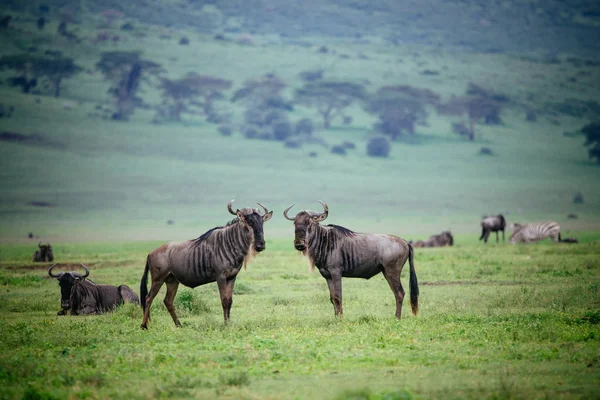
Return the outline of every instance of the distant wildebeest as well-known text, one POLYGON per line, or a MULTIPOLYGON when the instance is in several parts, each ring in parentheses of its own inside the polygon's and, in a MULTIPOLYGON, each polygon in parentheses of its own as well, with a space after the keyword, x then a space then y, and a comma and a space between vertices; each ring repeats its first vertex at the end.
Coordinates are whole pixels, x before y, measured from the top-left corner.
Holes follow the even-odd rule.
POLYGON ((513 232, 509 240, 511 244, 520 243, 528 243, 540 241, 549 237, 556 243, 561 241, 560 227, 558 223, 551 221, 549 222, 524 224, 524 225, 516 223, 512 224, 513 232))
POLYGON ((328 217, 328 207, 325 203, 321 202, 325 212, 320 213, 307 210, 301 211, 292 218, 288 216, 288 211, 295 205, 293 204, 284 211, 284 217, 289 220, 294 221, 295 231, 294 247, 308 257, 311 270, 316 266, 321 274, 326 280, 330 293, 330 300, 334 307, 335 316, 343 316, 342 301, 342 277, 362 278, 368 279, 382 272, 396 299, 396 317, 400 320, 405 292, 401 284, 400 275, 406 261, 410 260, 410 301, 413 314, 418 314, 418 297, 419 291, 413 258, 413 247, 403 239, 392 235, 363 233, 356 233, 346 228, 335 225, 322 226, 318 224, 328 217))
POLYGON ((56 264, 53 264, 48 271, 49 276, 58 279, 61 290, 61 309, 57 315, 66 315, 70 309, 72 315, 80 315, 97 314, 109 311, 126 302, 130 302, 135 304, 139 304, 139 299, 136 293, 126 285, 115 286, 111 285, 97 284, 87 279, 90 273, 88 269, 85 265, 81 264, 86 272, 84 276, 76 272, 62 272, 58 274, 53 274, 52 271, 56 264))
POLYGON ((49 243, 43 244, 40 241, 38 245, 39 249, 34 254, 33 261, 36 262, 52 262, 54 259, 53 251, 51 246, 49 243))
POLYGON ((505 240, 505 232, 506 222, 502 214, 495 216, 484 216, 481 222, 482 231, 481 236, 478 240, 484 240, 484 243, 487 243, 489 236, 491 232, 495 232, 497 239, 497 244, 499 241, 499 237, 498 232, 501 231, 503 238, 503 243, 505 240))
POLYGON ((453 237, 450 231, 444 231, 437 235, 431 235, 428 239, 424 240, 419 240, 414 243, 408 242, 416 248, 429 247, 436 247, 453 246, 453 237))
POLYGON ((272 216, 265 206, 258 202, 265 212, 262 216, 256 208, 232 209, 233 199, 227 206, 228 212, 237 217, 225 226, 211 229, 196 239, 179 242, 170 242, 151 252, 148 256, 140 287, 142 307, 145 309, 141 329, 147 329, 147 323, 150 317, 150 309, 153 299, 158 293, 163 283, 166 283, 167 289, 164 302, 176 326, 181 326, 175 312, 173 301, 180 283, 191 288, 217 281, 225 321, 229 320, 234 286, 237 275, 252 257, 265 249, 263 223, 269 220, 272 216), (147 280, 149 270, 151 275, 151 289, 147 291, 147 280))

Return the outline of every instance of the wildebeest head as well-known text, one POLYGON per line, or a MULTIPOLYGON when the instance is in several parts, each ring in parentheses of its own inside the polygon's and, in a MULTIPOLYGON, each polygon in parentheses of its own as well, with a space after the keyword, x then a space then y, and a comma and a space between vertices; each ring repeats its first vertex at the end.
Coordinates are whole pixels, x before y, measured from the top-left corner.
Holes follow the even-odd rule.
POLYGON ((447 231, 443 231, 440 235, 444 242, 450 246, 454 245, 453 244, 453 237, 450 231, 449 230, 447 231))
POLYGON ((284 217, 289 220, 294 221, 295 231, 294 247, 300 251, 304 251, 307 246, 307 238, 309 227, 313 224, 317 224, 327 218, 328 214, 328 206, 323 202, 319 200, 325 210, 321 214, 310 210, 301 211, 292 218, 287 215, 288 211, 296 204, 293 204, 284 211, 284 217))
POLYGON ((86 272, 84 276, 76 272, 62 272, 57 274, 53 274, 52 271, 56 264, 53 264, 48 271, 49 276, 55 278, 59 281, 59 285, 61 289, 61 307, 64 309, 68 309, 70 306, 70 300, 72 289, 77 280, 82 280, 88 277, 90 272, 85 265, 81 264, 86 272))
POLYGON ((241 224, 252 230, 254 237, 254 250, 257 252, 261 252, 266 249, 263 229, 263 223, 267 222, 272 216, 273 212, 268 210, 262 203, 256 203, 264 210, 264 214, 262 216, 259 210, 254 208, 244 208, 234 211, 232 207, 233 199, 228 204, 227 208, 230 213, 238 218, 241 224))

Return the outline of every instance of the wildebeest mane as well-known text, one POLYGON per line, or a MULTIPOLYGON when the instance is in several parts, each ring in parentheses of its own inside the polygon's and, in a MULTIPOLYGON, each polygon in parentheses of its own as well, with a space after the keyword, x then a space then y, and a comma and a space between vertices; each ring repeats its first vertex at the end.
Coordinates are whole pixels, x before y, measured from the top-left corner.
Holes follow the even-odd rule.
POLYGON ((337 225, 333 224, 329 224, 328 227, 332 227, 333 228, 343 236, 347 237, 354 236, 356 233, 353 231, 347 228, 337 225))
POLYGON ((70 298, 70 307, 72 311, 76 311, 80 308, 82 300, 90 296, 90 287, 95 284, 90 281, 86 280, 76 281, 72 288, 70 298))
POLYGON ((223 228, 224 227, 215 227, 200 235, 198 238, 194 239, 193 240, 195 246, 196 246, 208 239, 210 236, 215 230, 223 228))

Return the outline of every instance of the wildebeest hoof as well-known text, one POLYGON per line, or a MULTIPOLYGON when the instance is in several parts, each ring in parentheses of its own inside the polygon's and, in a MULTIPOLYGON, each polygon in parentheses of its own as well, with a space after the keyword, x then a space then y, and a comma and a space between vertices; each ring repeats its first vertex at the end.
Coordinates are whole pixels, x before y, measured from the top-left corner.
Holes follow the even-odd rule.
POLYGON ((57 316, 62 316, 66 315, 66 310, 60 310, 57 314, 57 316))

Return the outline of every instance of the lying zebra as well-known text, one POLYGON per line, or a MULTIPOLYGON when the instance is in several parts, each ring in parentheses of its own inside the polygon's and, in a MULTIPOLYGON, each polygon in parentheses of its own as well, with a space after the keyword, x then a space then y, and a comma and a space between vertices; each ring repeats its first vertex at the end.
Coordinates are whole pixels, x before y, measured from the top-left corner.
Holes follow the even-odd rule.
POLYGON ((560 227, 558 223, 551 221, 549 222, 522 224, 515 223, 511 225, 513 232, 509 240, 511 244, 520 243, 530 243, 539 241, 550 237, 554 243, 561 242, 560 227))

